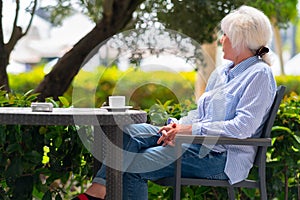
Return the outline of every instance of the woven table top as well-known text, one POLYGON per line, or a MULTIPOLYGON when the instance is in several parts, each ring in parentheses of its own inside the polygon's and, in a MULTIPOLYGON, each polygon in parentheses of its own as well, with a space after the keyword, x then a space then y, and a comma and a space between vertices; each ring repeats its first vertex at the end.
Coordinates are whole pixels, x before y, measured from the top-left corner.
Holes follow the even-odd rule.
POLYGON ((108 125, 140 123, 146 122, 147 117, 147 113, 145 111, 137 110, 129 110, 122 112, 110 112, 104 109, 100 108, 53 108, 53 112, 33 112, 30 107, 0 107, 0 124, 4 125, 7 124, 38 125, 108 125))

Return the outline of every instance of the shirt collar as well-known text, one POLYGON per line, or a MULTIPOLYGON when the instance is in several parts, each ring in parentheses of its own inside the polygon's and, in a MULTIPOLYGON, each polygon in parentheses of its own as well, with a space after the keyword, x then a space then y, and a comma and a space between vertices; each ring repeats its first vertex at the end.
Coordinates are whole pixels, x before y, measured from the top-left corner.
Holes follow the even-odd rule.
POLYGON ((237 76, 243 72, 252 65, 260 60, 257 56, 252 56, 254 57, 250 57, 247 59, 238 64, 234 67, 232 61, 225 69, 225 74, 231 78, 229 79, 231 79, 237 76))

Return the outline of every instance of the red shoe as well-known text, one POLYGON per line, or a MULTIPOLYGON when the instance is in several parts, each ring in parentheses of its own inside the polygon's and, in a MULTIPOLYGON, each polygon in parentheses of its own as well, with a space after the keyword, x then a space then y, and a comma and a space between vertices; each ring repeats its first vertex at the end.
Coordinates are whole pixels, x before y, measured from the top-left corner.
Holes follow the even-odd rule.
POLYGON ((71 200, 104 200, 104 199, 91 196, 87 194, 83 193, 84 194, 81 194, 71 200))

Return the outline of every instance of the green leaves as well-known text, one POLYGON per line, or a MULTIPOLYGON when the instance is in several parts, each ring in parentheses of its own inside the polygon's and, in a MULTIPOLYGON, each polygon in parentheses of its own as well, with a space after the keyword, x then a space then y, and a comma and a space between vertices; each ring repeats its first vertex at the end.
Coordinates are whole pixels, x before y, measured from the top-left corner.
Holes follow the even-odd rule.
POLYGON ((30 90, 24 94, 17 94, 7 93, 3 91, 0 92, 0 106, 3 107, 7 106, 22 107, 26 107, 30 106, 31 102, 35 101, 36 100, 38 95, 37 93, 35 94, 32 93, 32 90, 30 90))
POLYGON ((168 109, 167 106, 170 101, 168 102, 166 102, 165 105, 164 105, 159 102, 161 104, 155 104, 150 108, 148 114, 149 112, 150 123, 154 125, 164 125, 169 116, 166 109, 168 109))
POLYGON ((276 20, 276 24, 281 28, 287 28, 290 21, 295 22, 297 18, 298 13, 297 10, 297 0, 288 0, 290 1, 282 0, 276 0, 270 1, 259 0, 255 1, 248 1, 248 3, 247 4, 258 8, 264 11, 267 16, 271 19, 275 19, 276 20))
POLYGON ((178 119, 184 116, 188 113, 188 111, 196 108, 196 104, 191 100, 186 100, 182 103, 181 104, 177 103, 174 103, 173 100, 167 100, 167 101, 163 103, 157 99, 157 103, 153 105, 150 109, 145 109, 148 113, 148 118, 149 116, 148 122, 155 125, 164 125, 169 117, 172 117, 178 119))
POLYGON ((9 160, 6 166, 7 166, 7 168, 5 172, 4 171, 5 177, 9 178, 13 178, 21 176, 24 169, 23 169, 22 165, 22 161, 20 157, 16 157, 16 158, 9 160))
POLYGON ((69 101, 67 100, 68 99, 62 96, 61 96, 59 97, 58 97, 64 108, 65 107, 69 107, 70 105, 69 101))
MULTIPOLYGON (((10 125, 0 125, 0 199, 32 200, 33 198, 38 199, 54 199, 58 200, 62 199, 63 194, 67 199, 71 199, 70 194, 66 194, 66 190, 69 191, 69 187, 73 187, 77 184, 84 184, 89 180, 84 177, 92 177, 93 169, 92 171, 93 158, 90 153, 83 145, 78 135, 76 128, 71 126, 67 127, 63 126, 32 126, 10 125), (61 184, 57 184, 58 179, 61 184)), ((30 106, 31 102, 36 100, 36 94, 32 94, 30 91, 25 94, 9 94, 3 93, 3 96, 0 96, 0 101, 5 102, 1 106, 30 106)), ((61 106, 66 107, 71 105, 64 97, 60 97, 59 101, 55 102, 57 107, 61 106)), ((81 127, 81 134, 85 134, 85 128, 89 134, 91 127, 81 127)))
POLYGON ((281 191, 285 191, 285 195, 287 195, 292 199, 297 199, 297 190, 297 186, 299 183, 298 177, 300 173, 299 163, 300 159, 300 98, 297 94, 292 92, 289 96, 286 96, 281 104, 272 129, 273 144, 268 150, 269 156, 271 160, 267 164, 268 177, 267 175, 268 182, 274 182, 274 185, 268 184, 268 191, 272 191, 270 199, 281 196, 283 192, 281 191), (274 186, 275 183, 277 187, 274 186))

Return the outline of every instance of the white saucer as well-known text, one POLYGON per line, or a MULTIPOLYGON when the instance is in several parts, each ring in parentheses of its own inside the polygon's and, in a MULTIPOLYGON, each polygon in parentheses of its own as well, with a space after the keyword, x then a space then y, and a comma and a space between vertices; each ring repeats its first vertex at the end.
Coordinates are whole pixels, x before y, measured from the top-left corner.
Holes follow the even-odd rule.
POLYGON ((117 112, 124 112, 129 109, 133 107, 132 106, 128 106, 118 107, 103 106, 101 108, 107 109, 108 111, 117 112))

